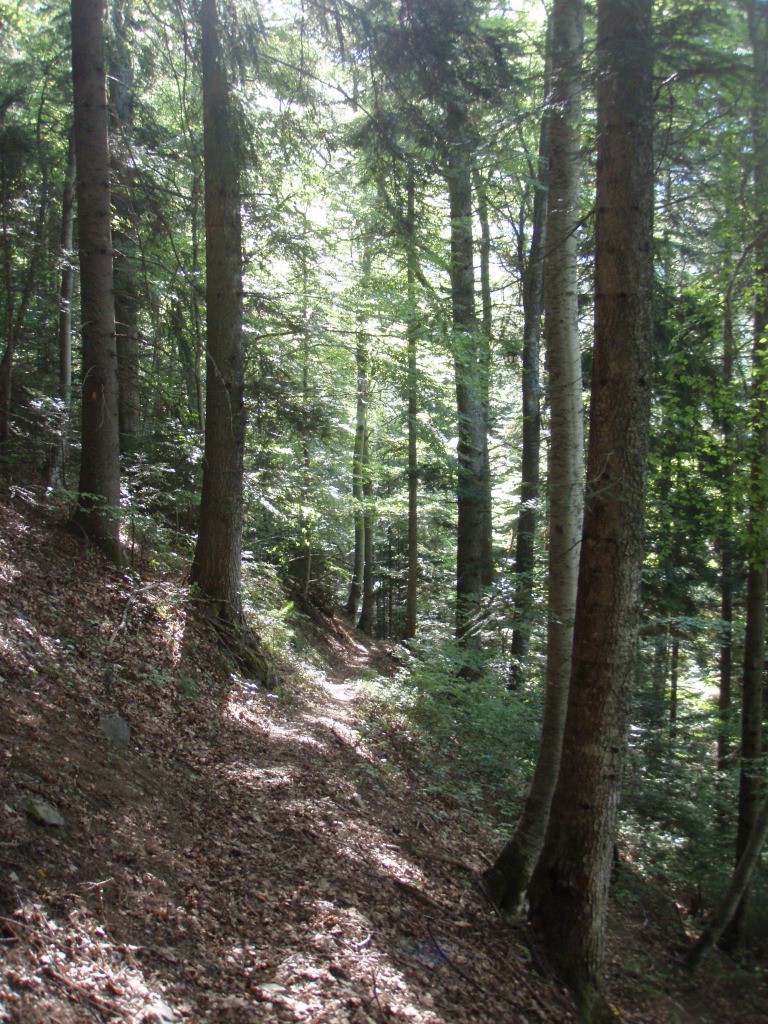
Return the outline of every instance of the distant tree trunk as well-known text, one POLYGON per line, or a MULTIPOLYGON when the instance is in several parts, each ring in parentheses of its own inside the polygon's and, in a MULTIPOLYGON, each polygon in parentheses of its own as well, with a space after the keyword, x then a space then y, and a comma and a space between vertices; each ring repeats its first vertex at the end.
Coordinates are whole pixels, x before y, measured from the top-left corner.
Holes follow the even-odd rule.
MULTIPOLYGON (((551 114, 549 110, 549 96, 546 94, 540 129, 538 158, 535 170, 530 249, 523 271, 523 311, 524 315, 521 386, 522 390, 522 425, 520 507, 515 533, 514 606, 512 620, 511 659, 508 685, 510 689, 519 689, 524 683, 530 646, 535 560, 535 541, 538 516, 541 421, 540 400, 540 347, 549 183, 551 114)), ((551 71, 552 27, 547 32, 547 54, 545 60, 546 91, 548 94, 551 71)))
POLYGON ((677 726, 678 707, 679 656, 679 636, 673 635, 671 643, 670 670, 670 697, 669 716, 670 730, 673 734, 677 726))
MULTIPOLYGON (((747 551, 748 570, 742 702, 741 759, 736 847, 736 863, 743 857, 758 817, 762 792, 763 714, 763 685, 766 647, 765 643, 768 558, 768 525, 766 517, 766 502, 768 498, 768 295, 765 287, 768 275, 768 5, 757 0, 750 0, 746 5, 753 58, 752 109, 753 172, 756 215, 755 268, 756 280, 753 330, 752 433, 750 449, 750 478, 747 551)), ((730 949, 743 944, 751 892, 747 884, 722 942, 730 949)))
POLYGON ((406 605, 403 639, 408 640, 415 638, 417 625, 419 534, 418 513, 418 396, 417 353, 418 325, 416 305, 416 291, 417 257, 415 245, 415 190, 413 181, 409 180, 408 187, 406 220, 407 228, 406 247, 406 265, 408 306, 407 339, 408 439, 408 537, 406 605))
POLYGON ((118 417, 118 391, 113 282, 106 76, 103 17, 104 0, 72 0, 72 57, 74 100, 74 121, 82 322, 82 439, 78 506, 73 519, 116 563, 122 559, 119 532, 120 475, 118 417))
POLYGON ((518 912, 544 841, 552 798, 557 780, 568 696, 583 509, 583 404, 578 319, 578 250, 576 234, 579 213, 581 86, 584 11, 582 0, 555 0, 551 11, 550 34, 553 61, 552 90, 547 103, 551 107, 549 205, 546 232, 548 244, 544 275, 547 356, 551 415, 549 459, 549 591, 546 698, 538 756, 531 788, 515 831, 485 879, 490 895, 499 908, 510 914, 518 912))
POLYGON ((717 757, 718 771, 726 771, 730 754, 730 739, 729 730, 732 694, 733 623, 733 601, 732 470, 730 465, 731 447, 731 426, 728 396, 732 383, 733 333, 732 320, 728 301, 726 308, 724 327, 723 384, 726 394, 726 407, 722 427, 723 437, 722 446, 725 453, 725 478, 723 488, 725 495, 725 506, 721 533, 719 541, 720 567, 721 626, 719 661, 719 684, 718 709, 719 725, 717 743, 717 757))
POLYGON ((364 560, 362 606, 358 625, 360 630, 371 635, 373 631, 375 607, 374 574, 375 569, 374 560, 373 525, 374 516, 373 503, 373 484, 370 460, 370 433, 367 425, 364 436, 362 464, 362 485, 364 528, 364 560))
POLYGON ((57 435, 52 446, 47 469, 47 487, 51 489, 62 487, 65 481, 64 477, 67 439, 70 421, 72 397, 72 340, 71 313, 74 280, 73 253, 74 198, 76 169, 75 162, 74 138, 70 132, 65 180, 62 198, 62 206, 60 240, 61 276, 59 303, 58 337, 59 347, 59 396, 61 403, 57 426, 57 435))
POLYGON ((731 716, 732 686, 732 646, 733 614, 733 559, 732 546, 730 537, 722 536, 720 550, 721 633, 719 661, 719 677, 718 711, 719 725, 717 741, 717 765, 720 773, 727 769, 731 751, 729 728, 731 716))
POLYGON ((241 563, 243 516, 243 461, 245 430, 242 329, 242 269, 239 158, 236 121, 232 107, 229 77, 222 50, 217 0, 201 0, 201 48, 203 79, 203 109, 205 188, 207 344, 206 349, 206 415, 200 528, 190 577, 210 603, 220 621, 233 624, 241 618, 241 563))
POLYGON ((759 858, 768 837, 768 798, 763 803, 755 820, 752 831, 737 864, 730 883, 720 902, 711 916, 697 941, 687 954, 686 961, 691 969, 695 969, 709 950, 715 946, 731 923, 738 909, 744 903, 744 898, 750 887, 759 858))
POLYGON ((480 650, 474 631, 483 587, 483 533, 485 521, 485 448, 487 427, 483 399, 482 362, 478 354, 477 340, 480 332, 475 309, 475 287, 472 230, 471 143, 469 138, 466 109, 453 104, 448 115, 449 160, 447 173, 450 207, 452 319, 458 426, 458 472, 457 581, 456 636, 469 657, 464 674, 476 675, 480 650))
POLYGON ((130 0, 119 0, 111 5, 112 33, 109 85, 110 103, 115 129, 112 141, 112 161, 114 176, 112 198, 115 215, 114 244, 116 255, 114 267, 116 334, 118 366, 120 447, 123 453, 134 451, 141 432, 141 408, 139 390, 139 371, 138 288, 135 263, 136 243, 136 218, 133 201, 134 181, 133 131, 134 126, 133 68, 127 25, 131 18, 130 0))
POLYGON ((350 618, 356 618, 362 593, 365 561, 366 522, 364 513, 363 470, 367 424, 368 387, 368 364, 367 339, 362 329, 357 332, 356 351, 356 423, 352 473, 352 487, 354 523, 354 547, 352 576, 346 610, 350 618))
POLYGON ((195 358, 194 362, 195 368, 194 373, 196 389, 196 399, 194 406, 197 416, 197 422, 198 430, 202 433, 205 427, 204 416, 205 406, 203 392, 203 377, 202 370, 205 344, 200 307, 198 278, 199 274, 199 230, 198 226, 200 203, 199 175, 196 163, 193 169, 191 225, 193 282, 191 291, 194 317, 195 358))
POLYGON ((545 843, 529 889, 531 920, 550 964, 574 992, 584 1020, 593 1021, 605 1005, 599 991, 609 884, 625 748, 636 641, 643 545, 643 524, 650 410, 653 267, 653 119, 652 0, 599 0, 597 36, 598 157, 595 238, 595 334, 586 501, 569 700, 561 762, 545 843))
MULTIPOLYGON (((311 457, 309 431, 305 429, 302 434, 301 444, 302 456, 301 489, 301 505, 299 519, 299 532, 302 552, 301 561, 301 594, 305 600, 308 596, 311 582, 312 562, 312 522, 309 510, 311 471, 311 457)), ((310 414, 310 365, 309 330, 307 322, 307 266, 305 257, 302 263, 302 284, 303 318, 306 325, 302 339, 302 403, 308 421, 310 414)))
POLYGON ((309 499, 309 493, 311 466, 310 448, 308 435, 305 433, 302 439, 302 484, 301 488, 302 502, 302 510, 300 520, 300 526, 302 549, 302 571, 301 594, 304 599, 308 598, 312 577, 312 552, 311 521, 307 511, 309 499))
POLYGON ((200 413, 198 390, 198 373, 196 345, 193 349, 189 335, 189 327, 185 319, 182 304, 178 297, 173 297, 170 302, 168 315, 169 319, 169 329, 172 337, 175 342, 184 379, 187 396, 187 408, 199 428, 203 422, 200 413))
POLYGON ((480 175, 476 173, 475 178, 479 224, 481 229, 480 252, 480 275, 482 316, 481 331, 478 341, 483 411, 486 425, 483 448, 483 474, 484 496, 482 550, 482 580, 484 589, 490 587, 494 576, 492 482, 490 463, 489 432, 490 428, 490 403, 492 360, 492 300, 490 266, 491 241, 486 186, 480 175))
POLYGON ((5 445, 10 436, 13 366, 18 340, 34 291, 40 254, 45 243, 45 231, 48 202, 47 172, 43 163, 32 251, 27 265, 17 309, 15 306, 15 291, 12 276, 13 259, 10 228, 7 220, 8 212, 7 185, 4 170, 0 186, 3 215, 3 243, 5 259, 6 295, 6 346, 0 364, 0 450, 5 445))

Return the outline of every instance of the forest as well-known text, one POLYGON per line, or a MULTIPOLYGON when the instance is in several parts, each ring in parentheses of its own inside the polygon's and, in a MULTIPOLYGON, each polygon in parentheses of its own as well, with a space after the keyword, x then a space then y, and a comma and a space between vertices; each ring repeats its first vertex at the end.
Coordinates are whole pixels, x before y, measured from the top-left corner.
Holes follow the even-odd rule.
MULTIPOLYGON (((369 741, 405 746, 432 791, 478 827, 473 882, 491 930, 525 926, 535 962, 567 989, 583 1022, 631 1020, 612 1003, 610 909, 623 872, 661 886, 682 917, 676 960, 686 979, 706 959, 764 980, 768 919, 765 665, 768 586, 768 2, 760 0, 83 0, 0 0, 0 486, 10 523, 22 505, 44 516, 54 543, 125 601, 94 654, 107 686, 129 686, 115 641, 128 635, 144 601, 171 590, 214 644, 224 675, 288 699, 307 648, 365 649, 371 658, 356 676, 369 741)), ((16 604, 3 598, 3 686, 14 705, 16 604)), ((326 1020, 387 1020, 374 981, 365 1014, 326 1020)), ((101 994, 88 1015, 68 1019, 122 1019, 101 994)), ((44 581, 37 602, 55 609, 66 596, 44 581)), ((279 1020, 221 1015, 198 1008, 192 1020, 279 1020)), ((54 627, 48 633, 59 652, 77 648, 54 627)), ((6 537, 4 585, 16 578, 6 537)), ((195 728, 214 713, 200 697, 195 728)), ((12 759, 15 724, 1 727, 12 759)))

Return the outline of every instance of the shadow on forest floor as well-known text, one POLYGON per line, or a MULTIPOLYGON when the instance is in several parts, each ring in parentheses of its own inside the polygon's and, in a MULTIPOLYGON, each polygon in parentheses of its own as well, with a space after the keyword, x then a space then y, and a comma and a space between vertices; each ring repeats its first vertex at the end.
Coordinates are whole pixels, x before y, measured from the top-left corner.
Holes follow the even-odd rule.
MULTIPOLYGON (((394 750, 370 749, 359 727, 357 675, 387 669, 387 654, 333 616, 317 613, 306 635, 326 666, 287 682, 278 696, 228 672, 204 629, 188 616, 183 591, 167 578, 129 579, 18 499, 0 504, 0 762, 3 808, 0 824, 0 1019, 16 1022, 154 1021, 249 1022, 298 1021, 321 1024, 401 1021, 443 1023, 573 1021, 566 993, 536 971, 524 928, 501 928, 477 888, 478 850, 489 842, 466 816, 433 793, 428 771, 394 750), (117 748, 102 735, 102 718, 118 713, 132 731, 129 746, 117 748), (36 824, 25 808, 35 798, 53 804, 65 821, 59 828, 36 824)), ((706 987, 691 984, 673 963, 670 941, 647 916, 645 925, 618 920, 611 969, 614 994, 625 1022, 757 1022, 766 1019, 758 982, 709 973, 706 987)))

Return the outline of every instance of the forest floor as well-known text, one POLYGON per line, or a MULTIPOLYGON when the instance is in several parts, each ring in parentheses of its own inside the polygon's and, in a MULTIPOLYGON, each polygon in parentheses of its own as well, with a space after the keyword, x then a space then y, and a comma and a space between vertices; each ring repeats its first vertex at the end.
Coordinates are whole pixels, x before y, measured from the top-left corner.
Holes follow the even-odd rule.
MULTIPOLYGON (((419 764, 405 743, 386 742, 372 727, 362 679, 396 669, 388 651, 367 641, 340 618, 319 612, 305 621, 307 664, 273 694, 231 672, 189 609, 184 590, 168 578, 122 574, 56 524, 28 491, 0 502, 0 1021, 28 1024, 296 1021, 305 1024, 533 1024, 575 1021, 568 995, 546 975, 525 927, 502 925, 483 896, 477 880, 495 840, 467 812, 440 795, 427 765, 419 764), (54 810, 59 824, 39 822, 54 810)), ((718 955, 693 979, 678 964, 684 925, 671 896, 636 878, 633 899, 614 911, 609 942, 609 994, 625 1024, 753 1024, 768 1021, 768 986, 758 970, 742 971, 718 955)))

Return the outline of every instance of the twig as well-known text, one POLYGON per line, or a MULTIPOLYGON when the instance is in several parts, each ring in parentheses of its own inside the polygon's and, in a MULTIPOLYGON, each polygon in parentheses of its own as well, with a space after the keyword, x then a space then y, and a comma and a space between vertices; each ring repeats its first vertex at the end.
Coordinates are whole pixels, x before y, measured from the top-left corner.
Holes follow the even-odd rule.
POLYGON ((373 998, 376 1004, 379 1013, 382 1019, 386 1021, 386 1016, 379 1000, 377 986, 376 972, 372 970, 372 986, 373 998))
POLYGON ((119 633, 126 629, 131 605, 135 602, 139 595, 157 587, 154 583, 132 591, 127 599, 121 620, 112 634, 106 646, 110 646, 115 640, 119 633))
POLYGON ((430 860, 434 862, 458 868, 473 875, 476 874, 475 869, 463 861, 455 857, 428 850, 408 841, 403 844, 403 848, 407 852, 413 854, 426 860, 430 860))
POLYGON ((397 888, 429 906, 437 908, 442 911, 446 910, 439 902, 420 889, 403 880, 398 878, 394 878, 393 883, 397 888))
POLYGON ((58 972, 49 966, 46 966, 43 972, 82 997, 92 1002, 99 1010, 126 1018, 127 1012, 118 1003, 104 998, 94 993, 84 985, 58 972))

